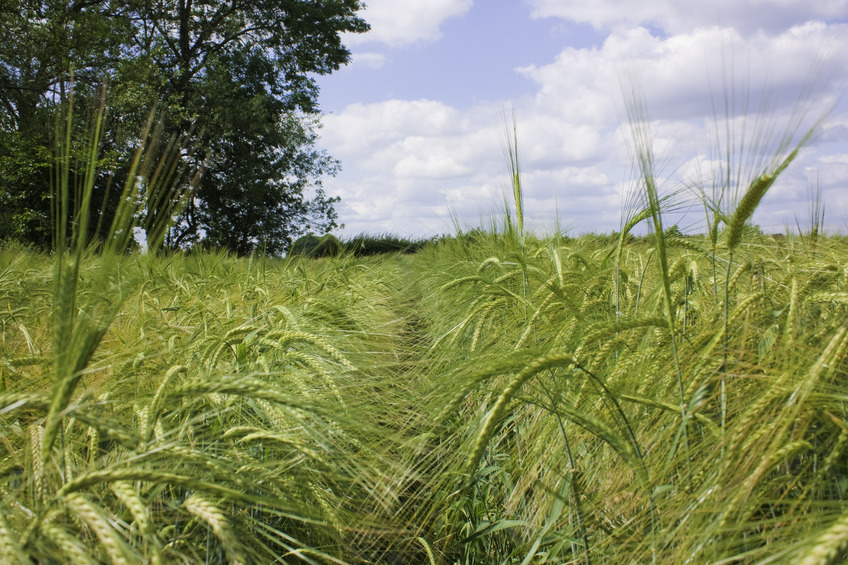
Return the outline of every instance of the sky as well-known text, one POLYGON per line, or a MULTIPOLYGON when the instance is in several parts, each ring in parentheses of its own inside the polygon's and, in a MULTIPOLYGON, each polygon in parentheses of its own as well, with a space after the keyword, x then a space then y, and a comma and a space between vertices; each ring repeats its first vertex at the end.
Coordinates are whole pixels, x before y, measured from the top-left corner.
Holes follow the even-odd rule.
POLYGON ((341 172, 324 180, 325 192, 342 198, 337 207, 343 235, 388 233, 417 239, 472 228, 502 217, 511 179, 505 150, 512 126, 516 127, 525 224, 543 234, 559 230, 574 235, 618 231, 623 216, 637 208, 642 197, 635 155, 651 150, 654 176, 669 206, 665 222, 690 233, 705 231, 704 201, 717 203, 729 212, 753 179, 776 168, 811 128, 814 132, 765 196, 752 220, 768 233, 809 228, 813 195, 820 189, 826 212, 824 228, 832 232, 848 232, 848 103, 843 96, 848 80, 848 0, 650 0, 368 0, 361 16, 372 25, 369 33, 344 36, 353 61, 333 74, 318 78, 322 116, 318 145, 341 163, 341 172), (720 191, 721 179, 730 176, 728 188, 720 191))

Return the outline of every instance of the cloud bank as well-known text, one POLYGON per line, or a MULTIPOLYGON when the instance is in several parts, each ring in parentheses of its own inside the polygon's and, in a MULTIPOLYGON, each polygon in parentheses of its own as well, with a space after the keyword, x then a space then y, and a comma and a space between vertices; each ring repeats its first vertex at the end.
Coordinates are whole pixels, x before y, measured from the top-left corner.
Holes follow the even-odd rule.
MULTIPOLYGON (((848 180, 848 112, 838 101, 848 69, 848 25, 818 20, 848 14, 848 2, 806 3, 774 0, 744 9, 737 3, 723 0, 715 4, 724 25, 702 24, 716 20, 708 13, 694 13, 690 2, 667 1, 637 9, 616 0, 591 3, 550 0, 532 0, 532 16, 569 19, 610 30, 602 44, 584 48, 564 47, 554 59, 510 70, 534 85, 533 95, 517 100, 483 104, 461 110, 439 100, 387 100, 371 104, 353 104, 325 117, 321 143, 343 163, 343 173, 326 183, 328 190, 343 197, 339 213, 351 234, 362 231, 428 235, 452 230, 451 217, 472 223, 493 210, 508 181, 503 153, 504 111, 514 105, 518 122, 520 155, 526 193, 525 211, 536 224, 552 227, 554 210, 574 232, 618 230, 623 196, 630 187, 632 153, 628 141, 625 98, 636 92, 648 110, 665 190, 681 192, 699 182, 708 183, 722 145, 747 143, 750 151, 741 166, 754 176, 799 109, 799 99, 807 117, 799 127, 806 127, 836 103, 820 134, 774 188, 753 219, 774 232, 808 215, 800 207, 812 182, 821 183, 830 212, 829 225, 838 228, 848 215, 844 186, 848 180), (736 137, 731 141, 723 135, 726 117, 736 137), (757 161, 755 142, 760 139, 763 154, 757 161), (813 85, 813 95, 803 98, 806 87, 813 85)), ((431 1, 429 10, 410 10, 406 4, 373 2, 375 36, 390 45, 436 40, 440 21, 463 14, 471 2, 431 1), (395 16, 406 33, 380 31, 395 16)), ((700 230, 698 209, 681 218, 682 227, 700 230)))
POLYGON ((848 10, 848 0, 825 0, 814 2, 806 0, 756 0, 752 2, 741 2, 737 0, 714 0, 708 3, 694 3, 689 0, 657 0, 650 2, 632 2, 628 0, 596 0, 589 2, 578 0, 530 0, 532 18, 555 17, 589 24, 598 29, 611 29, 627 27, 649 26, 658 28, 669 34, 686 33, 696 28, 719 26, 732 28, 746 35, 758 31, 774 33, 784 31, 802 22, 844 18, 848 10))
POLYGON ((471 8, 474 0, 417 0, 413 2, 403 2, 395 0, 369 0, 365 9, 361 14, 371 26, 371 31, 362 35, 351 35, 346 37, 346 44, 353 46, 369 43, 381 43, 393 48, 402 47, 418 43, 435 41, 441 37, 440 27, 446 20, 463 15, 471 8))

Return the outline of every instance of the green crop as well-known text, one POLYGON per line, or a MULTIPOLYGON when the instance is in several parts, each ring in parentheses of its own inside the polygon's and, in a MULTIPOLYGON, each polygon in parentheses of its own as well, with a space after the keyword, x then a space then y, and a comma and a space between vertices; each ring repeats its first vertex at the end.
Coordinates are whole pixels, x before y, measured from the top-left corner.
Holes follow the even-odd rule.
MULTIPOLYGON (((219 252, 126 254, 138 209, 124 210, 108 243, 94 246, 76 231, 86 214, 59 197, 56 253, 50 255, 7 243, 0 249, 0 561, 11 563, 482 563, 836 563, 846 560, 848 544, 848 239, 819 232, 770 236, 745 227, 758 203, 807 137, 783 148, 770 167, 735 185, 701 198, 709 229, 706 235, 685 236, 661 222, 682 194, 657 187, 644 117, 637 106, 631 116, 641 180, 625 204, 621 234, 613 237, 543 238, 524 228, 514 129, 511 138, 516 226, 472 232, 423 244, 417 252, 359 256, 350 251, 324 258, 238 258, 219 252), (630 234, 643 221, 654 227, 646 238, 630 234)), ((178 194, 156 191, 173 208, 188 186, 178 194)), ((59 172, 56 188, 69 194, 73 189, 59 172)), ((133 185, 127 203, 144 196, 133 185)), ((156 238, 167 226, 147 225, 156 238)))

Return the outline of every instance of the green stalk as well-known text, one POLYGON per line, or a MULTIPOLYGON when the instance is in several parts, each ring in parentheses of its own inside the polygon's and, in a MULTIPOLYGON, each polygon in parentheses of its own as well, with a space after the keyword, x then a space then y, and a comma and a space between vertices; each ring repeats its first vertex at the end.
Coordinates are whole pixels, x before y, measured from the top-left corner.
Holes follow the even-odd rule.
POLYGON ((628 102, 627 109, 633 141, 635 147, 641 180, 644 184, 647 198, 647 206, 654 229, 658 259, 662 284, 666 319, 670 336, 678 388, 680 407, 681 423, 683 430, 684 445, 688 459, 689 449, 685 393, 676 342, 675 327, 675 307, 673 302, 667 252, 662 224, 661 203, 654 174, 654 158, 647 123, 647 113, 635 92, 631 91, 628 102))
POLYGON ((89 221, 97 174, 100 141, 105 113, 105 97, 101 97, 101 102, 86 148, 83 179, 75 181, 74 214, 70 213, 70 181, 72 170, 73 88, 68 99, 57 125, 56 165, 53 178, 54 268, 53 316, 54 381, 44 427, 44 435, 41 450, 45 461, 62 429, 63 413, 68 405, 83 374, 122 303, 120 283, 112 281, 112 275, 131 239, 139 210, 152 196, 160 199, 154 202, 159 209, 148 225, 155 234, 163 234, 171 218, 170 213, 174 208, 167 204, 182 201, 188 190, 183 182, 173 189, 173 183, 178 183, 179 152, 174 144, 156 166, 143 157, 148 140, 149 124, 130 168, 130 174, 104 246, 98 272, 91 276, 92 292, 86 300, 80 302, 79 289, 81 265, 89 245, 89 221), (145 195, 139 196, 138 176, 144 177, 145 195), (64 135, 58 135, 62 118, 65 122, 64 135))
POLYGON ((524 249, 524 228, 523 205, 523 193, 520 175, 520 170, 518 150, 517 121, 514 108, 512 114, 512 124, 511 129, 507 122, 505 115, 504 122, 506 142, 504 146, 509 168, 513 197, 516 213, 517 231, 521 248, 524 249))

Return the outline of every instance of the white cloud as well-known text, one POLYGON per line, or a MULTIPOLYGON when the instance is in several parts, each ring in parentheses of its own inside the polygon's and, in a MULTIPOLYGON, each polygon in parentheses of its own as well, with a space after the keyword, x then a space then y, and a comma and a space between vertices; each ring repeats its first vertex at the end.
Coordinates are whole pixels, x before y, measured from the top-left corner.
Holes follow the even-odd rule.
POLYGON ((472 6, 474 0, 418 0, 411 2, 392 0, 368 0, 366 7, 360 14, 371 26, 371 30, 365 34, 346 35, 345 43, 352 46, 373 42, 380 42, 392 47, 398 47, 435 40, 441 37, 440 27, 445 20, 465 14, 472 6))
POLYGON ((352 104, 339 113, 325 116, 322 137, 335 151, 348 157, 363 162, 366 167, 385 166, 394 167, 390 162, 383 163, 377 154, 410 137, 432 138, 438 135, 446 135, 458 132, 462 121, 462 115, 457 110, 439 102, 422 99, 413 101, 393 100, 372 104, 352 104))
POLYGON ((470 174, 472 170, 467 163, 461 163, 457 157, 450 149, 449 144, 435 144, 432 139, 420 136, 409 136, 399 143, 398 149, 401 156, 394 166, 395 176, 399 178, 413 178, 440 179, 456 177, 470 174))
MULTIPOLYGON (((667 190, 679 190, 684 183, 710 177, 716 157, 716 125, 709 93, 714 92, 720 117, 725 92, 735 101, 731 114, 734 132, 745 126, 747 143, 756 138, 777 143, 812 66, 821 68, 821 93, 830 98, 841 85, 826 81, 845 76, 848 65, 848 26, 810 22, 776 34, 756 33, 746 36, 728 28, 701 28, 662 38, 644 28, 616 29, 598 48, 565 48, 554 61, 515 69, 538 86, 535 95, 515 101, 528 218, 549 226, 555 202, 564 222, 579 232, 618 229, 621 202, 630 171, 625 127, 621 127, 621 85, 632 73, 654 118, 653 139, 667 190), (760 107, 762 85, 771 85, 768 107, 760 107)), ((341 175, 326 182, 329 193, 342 195, 339 212, 350 233, 384 231, 421 235, 451 230, 448 212, 472 221, 500 206, 499 193, 509 186, 503 149, 502 106, 481 105, 463 111, 438 101, 421 99, 351 105, 337 113, 325 117, 321 143, 344 164, 341 175)), ((844 186, 848 175, 844 147, 833 152, 833 146, 845 143, 848 119, 843 108, 825 123, 825 133, 787 170, 763 202, 755 219, 768 230, 781 231, 805 197, 811 170, 820 170, 826 197, 834 196, 845 214, 844 186)), ((702 209, 695 207, 680 225, 698 227, 702 209)), ((810 117, 817 118, 822 105, 812 108, 810 117)), ((766 142, 765 154, 774 148, 766 142)))
POLYGON ((366 230, 430 233, 443 232, 451 228, 444 223, 452 207, 468 210, 491 198, 479 199, 479 189, 487 181, 479 175, 487 168, 484 162, 491 157, 499 164, 500 151, 494 122, 486 123, 473 114, 468 115, 439 102, 423 99, 410 101, 394 100, 371 104, 352 104, 339 113, 325 116, 321 132, 322 144, 343 163, 343 171, 338 178, 326 180, 327 190, 342 197, 340 212, 350 232, 366 230), (456 185, 470 182, 474 189, 464 190, 466 199, 457 198, 456 185), (472 203, 467 197, 476 193, 472 203))
POLYGON ((813 20, 835 20, 848 16, 848 0, 823 0, 812 2, 808 0, 756 0, 752 1, 726 0, 714 0, 710 2, 694 2, 690 0, 657 0, 650 2, 634 2, 630 0, 594 0, 590 3, 583 0, 531 0, 533 17, 557 17, 590 24, 597 29, 611 29, 629 26, 649 25, 658 27, 669 33, 674 34, 702 27, 722 26, 733 27, 747 34, 759 30, 775 32, 787 29, 798 23, 813 20))
MULTIPOLYGON (((663 118, 691 118, 711 114, 711 94, 720 106, 722 93, 728 90, 740 98, 767 85, 774 105, 791 106, 814 66, 820 66, 820 78, 844 76, 848 59, 848 25, 826 26, 820 23, 807 23, 777 35, 758 34, 748 40, 728 28, 704 28, 662 39, 653 35, 645 28, 634 28, 613 32, 599 49, 564 49, 552 64, 523 67, 517 71, 539 84, 537 97, 540 105, 559 109, 565 115, 575 116, 581 115, 597 124, 606 123, 615 111, 616 101, 621 99, 621 87, 639 86, 651 105, 661 109, 663 118)), ((748 106, 748 112, 758 110, 748 106)), ((744 110, 740 101, 738 110, 744 110)))
MULTIPOLYGON (((842 201, 848 201, 848 193, 845 189, 848 184, 848 154, 839 154, 835 155, 829 155, 820 157, 817 161, 808 168, 807 172, 812 182, 820 181, 824 186, 834 187, 833 191, 842 194, 842 201)), ((848 221, 848 212, 846 212, 846 221, 848 221)))
POLYGON ((352 65, 358 65, 372 69, 379 69, 383 67, 389 59, 385 54, 366 52, 364 53, 357 53, 352 56, 352 65))

